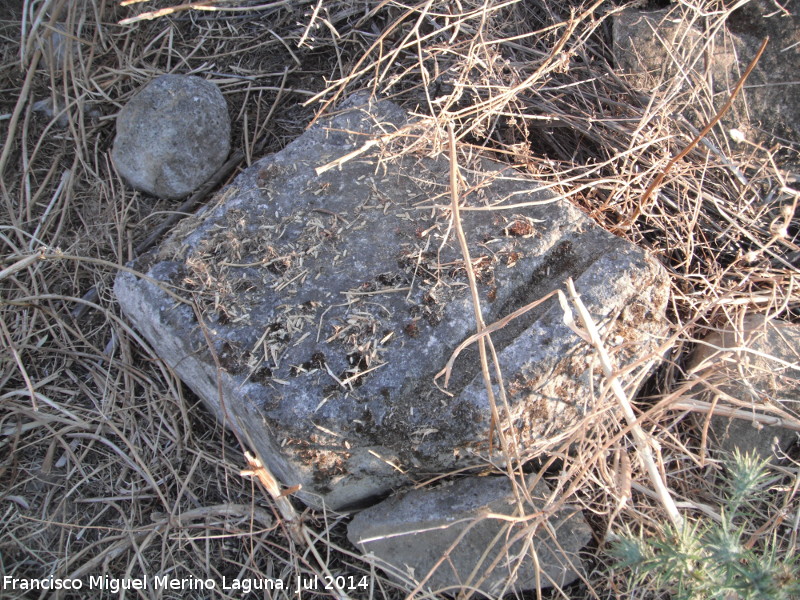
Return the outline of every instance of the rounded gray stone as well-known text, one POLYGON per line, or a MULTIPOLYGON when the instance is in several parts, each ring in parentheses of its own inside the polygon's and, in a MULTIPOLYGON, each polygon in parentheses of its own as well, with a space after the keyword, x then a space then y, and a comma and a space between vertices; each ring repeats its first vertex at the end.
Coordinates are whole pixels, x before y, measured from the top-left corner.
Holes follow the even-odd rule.
POLYGON ((196 76, 163 75, 150 82, 125 105, 117 117, 117 130, 111 156, 117 171, 131 187, 160 198, 177 199, 188 195, 208 179, 225 161, 230 150, 230 123, 226 102, 216 85, 196 76))

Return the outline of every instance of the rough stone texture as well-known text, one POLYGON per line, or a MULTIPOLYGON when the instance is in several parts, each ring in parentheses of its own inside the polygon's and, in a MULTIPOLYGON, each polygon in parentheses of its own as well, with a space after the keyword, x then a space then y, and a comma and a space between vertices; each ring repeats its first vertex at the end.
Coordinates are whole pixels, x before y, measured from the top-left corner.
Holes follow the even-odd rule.
MULTIPOLYGON (((726 102, 733 88, 765 37, 770 36, 770 42, 757 67, 748 79, 745 89, 723 121, 726 129, 737 128, 751 141, 773 144, 774 136, 784 140, 795 141, 800 138, 800 94, 797 90, 797 75, 800 71, 800 25, 797 0, 790 1, 782 11, 771 2, 755 0, 733 13, 722 30, 712 40, 696 26, 701 20, 694 17, 689 7, 679 6, 669 9, 650 12, 628 9, 615 16, 613 30, 614 54, 618 67, 630 75, 632 82, 641 89, 652 90, 663 75, 670 78, 680 75, 683 79, 682 89, 689 90, 711 79, 715 96, 714 105, 718 109, 726 102)), ((702 126, 712 115, 686 115, 702 120, 702 126)))
POLYGON ((163 75, 150 82, 125 105, 117 117, 117 129, 111 156, 117 170, 127 183, 136 189, 161 198, 174 199, 186 196, 207 180, 226 161, 230 148, 230 123, 226 102, 216 85, 195 76, 163 75))
MULTIPOLYGON (((405 122, 405 114, 389 101, 341 112, 330 121, 318 123, 279 153, 263 158, 244 172, 203 213, 185 220, 160 247, 133 263, 148 279, 121 272, 114 287, 123 310, 160 355, 227 425, 232 426, 286 485, 303 484, 299 496, 309 504, 340 508, 364 503, 420 476, 486 461, 491 414, 474 345, 458 356, 447 393, 432 382, 459 343, 474 332, 474 319, 463 263, 449 218, 448 159, 411 156, 386 161, 368 152, 318 176, 314 169, 361 147, 372 135, 392 130, 405 122)), ((574 279, 584 302, 608 335, 609 350, 621 367, 652 352, 667 327, 663 315, 669 290, 663 268, 637 248, 603 231, 568 203, 538 189, 537 183, 498 163, 475 157, 461 169, 471 191, 464 195, 463 223, 477 275, 485 321, 489 324, 574 279)), ((521 452, 563 432, 594 407, 602 382, 592 351, 563 323, 563 311, 553 299, 493 334, 509 392, 509 402, 521 452)))
MULTIPOLYGON (((763 316, 755 315, 746 318, 739 333, 730 328, 708 335, 692 356, 689 365, 691 371, 721 392, 723 405, 731 404, 726 395, 734 399, 737 408, 754 409, 762 414, 793 418, 796 423, 800 423, 800 326, 780 321, 765 322, 763 316)), ((709 439, 716 447, 726 451, 755 452, 764 459, 775 457, 775 450, 785 452, 800 439, 797 431, 777 426, 765 425, 744 419, 715 416, 711 418, 709 439)), ((720 399, 720 395, 708 390, 700 399, 711 402, 720 399)))
MULTIPOLYGON (((428 590, 446 592, 448 587, 474 586, 494 598, 510 592, 536 589, 536 570, 531 547, 539 561, 541 589, 567 585, 584 572, 578 552, 591 540, 591 530, 577 508, 567 506, 556 511, 530 536, 531 522, 516 522, 485 517, 489 513, 518 516, 517 502, 508 479, 503 477, 471 477, 432 489, 419 489, 391 498, 356 515, 348 527, 348 539, 364 553, 371 553, 389 565, 385 571, 401 581, 422 580, 435 566, 439 565, 424 585, 428 590), (508 548, 509 541, 516 536, 521 537, 508 548), (499 557, 499 562, 492 568, 493 562, 499 557), (446 552, 448 559, 440 561, 446 552), (474 569, 477 576, 471 578, 474 569)), ((548 486, 541 480, 533 487, 533 476, 528 478, 532 504, 523 502, 524 514, 530 517, 547 506, 548 486)))

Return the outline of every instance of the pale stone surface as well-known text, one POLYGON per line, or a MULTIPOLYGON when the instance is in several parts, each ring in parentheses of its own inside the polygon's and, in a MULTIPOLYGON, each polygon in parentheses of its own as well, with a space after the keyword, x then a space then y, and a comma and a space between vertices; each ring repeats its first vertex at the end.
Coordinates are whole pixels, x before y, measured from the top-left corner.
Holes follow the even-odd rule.
MULTIPOLYGON (((760 314, 746 317, 738 332, 731 327, 709 334, 693 354, 688 365, 694 376, 702 380, 708 389, 698 399, 740 409, 756 411, 767 416, 779 417, 800 425, 800 327, 780 320, 766 321, 760 314)), ((727 452, 754 452, 764 459, 776 457, 776 453, 787 452, 800 438, 797 431, 789 428, 760 423, 752 419, 715 416, 711 418, 709 439, 714 448, 720 448, 727 452)))
MULTIPOLYGON (((460 252, 454 237, 448 204, 449 160, 412 155, 389 161, 368 152, 318 176, 314 170, 404 123, 404 112, 388 101, 357 107, 363 98, 353 98, 349 109, 313 127, 279 153, 263 158, 241 174, 205 211, 184 221, 161 246, 133 263, 148 279, 121 272, 114 287, 123 310, 157 352, 227 425, 233 427, 285 485, 303 485, 299 497, 311 505, 339 508, 366 503, 426 473, 439 473, 487 461, 491 415, 474 344, 458 356, 447 391, 432 381, 458 345, 475 331, 474 316, 460 252)), ((464 196, 463 223, 477 275, 485 323, 493 323, 573 279, 586 305, 602 328, 614 360, 622 368, 654 351, 667 326, 663 315, 669 291, 664 269, 640 250, 600 229, 571 205, 540 189, 536 182, 496 162, 474 158, 460 169, 471 191, 464 196)), ((592 350, 563 323, 563 310, 551 299, 493 334, 508 389, 512 418, 522 454, 565 431, 595 407, 603 381, 592 350)))
MULTIPOLYGON (((776 139, 793 142, 800 138, 800 97, 796 75, 800 70, 800 24, 796 1, 792 10, 777 10, 772 2, 753 0, 733 13, 713 38, 700 29, 696 11, 687 5, 676 5, 672 8, 654 11, 642 11, 634 8, 623 11, 615 16, 613 24, 614 56, 618 67, 639 89, 664 93, 666 86, 656 87, 661 80, 671 86, 680 80, 680 90, 687 91, 710 82, 714 93, 714 105, 717 110, 727 101, 735 85, 766 36, 770 42, 743 90, 722 122, 726 130, 737 129, 750 141, 773 144, 776 139)), ((701 122, 694 123, 700 128, 712 115, 686 115, 701 122)))
POLYGON ((197 76, 163 75, 150 82, 125 105, 117 117, 117 129, 111 156, 117 171, 131 187, 160 198, 177 199, 188 195, 208 179, 225 161, 230 150, 230 123, 226 102, 216 85, 197 76))
POLYGON ((522 500, 525 519, 515 522, 485 516, 489 514, 520 516, 516 497, 506 477, 471 477, 432 489, 418 489, 388 499, 356 515, 348 527, 348 539, 364 553, 371 553, 387 565, 386 572, 402 582, 419 582, 435 569, 424 585, 427 590, 452 593, 465 586, 476 588, 493 598, 511 592, 537 589, 534 553, 539 564, 541 589, 568 585, 584 572, 578 552, 591 540, 591 531, 577 507, 566 506, 549 514, 546 524, 542 523, 533 531, 534 515, 547 508, 548 486, 541 480, 533 487, 533 474, 528 479, 532 503, 522 500))

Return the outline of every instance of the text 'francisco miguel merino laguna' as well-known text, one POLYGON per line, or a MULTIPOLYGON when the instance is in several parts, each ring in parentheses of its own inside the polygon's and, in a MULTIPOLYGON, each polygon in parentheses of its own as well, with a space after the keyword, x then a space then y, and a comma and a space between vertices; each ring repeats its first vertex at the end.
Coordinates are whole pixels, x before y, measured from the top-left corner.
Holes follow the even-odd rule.
MULTIPOLYGON (((246 593, 256 590, 283 590, 289 588, 281 578, 259 578, 229 579, 223 576, 221 583, 211 579, 173 577, 168 575, 136 578, 114 578, 103 574, 103 576, 91 576, 87 579, 47 577, 35 579, 2 576, 2 591, 15 590, 25 591, 84 590, 104 590, 116 594, 123 590, 231 590, 246 593)), ((351 591, 357 589, 369 589, 369 580, 367 576, 356 577, 352 576, 299 576, 295 578, 295 591, 326 590, 351 591)))
POLYGON ((218 582, 212 579, 190 578, 177 578, 166 575, 162 576, 135 578, 115 578, 108 576, 91 576, 86 579, 49 577, 36 579, 20 578, 9 576, 2 576, 2 591, 17 590, 25 591, 38 590, 68 590, 72 591, 83 590, 105 590, 116 594, 123 590, 213 590, 217 589, 241 591, 245 593, 255 590, 282 590, 286 587, 282 579, 263 578, 241 579, 229 579, 223 576, 222 581, 218 582))

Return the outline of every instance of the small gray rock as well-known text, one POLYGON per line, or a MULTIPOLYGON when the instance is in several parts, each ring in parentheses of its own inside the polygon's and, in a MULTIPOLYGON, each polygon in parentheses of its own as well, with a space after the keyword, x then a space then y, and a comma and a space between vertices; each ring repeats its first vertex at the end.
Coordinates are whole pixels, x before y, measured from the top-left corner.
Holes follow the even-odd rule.
MULTIPOLYGON (((434 568, 424 587, 435 591, 451 593, 464 586, 474 587, 495 598, 507 593, 535 589, 537 572, 534 555, 538 561, 541 589, 567 585, 584 572, 578 552, 591 540, 591 530, 576 507, 562 507, 532 531, 533 518, 517 522, 486 516, 492 514, 518 516, 516 499, 508 479, 504 477, 470 477, 432 489, 418 489, 389 499, 358 514, 348 526, 348 539, 365 553, 371 553, 387 565, 387 573, 402 582, 421 581, 434 568)), ((530 492, 533 505, 523 502, 525 516, 532 516, 547 506, 548 487, 541 479, 530 492)), ((529 475, 528 487, 532 486, 535 475, 529 475)))
POLYGON ((216 85, 195 76, 163 75, 153 80, 132 98, 120 112, 117 119, 117 132, 111 155, 115 166, 126 182, 134 188, 160 198, 177 199, 188 195, 208 179, 226 161, 230 148, 230 123, 226 102, 216 85))
MULTIPOLYGON (((738 408, 747 410, 748 405, 764 415, 787 416, 800 421, 800 374, 797 369, 800 362, 800 327, 778 320, 766 322, 762 314, 745 317, 741 331, 737 332, 731 327, 709 334, 691 357, 689 367, 710 389, 701 395, 701 399, 710 402, 720 398, 713 388, 739 401, 738 408)), ((713 448, 727 451, 754 452, 763 459, 775 457, 775 449, 785 452, 799 439, 797 431, 778 426, 765 425, 752 420, 715 415, 711 420, 709 440, 713 448)), ((722 406, 729 404, 722 397, 722 406)))

